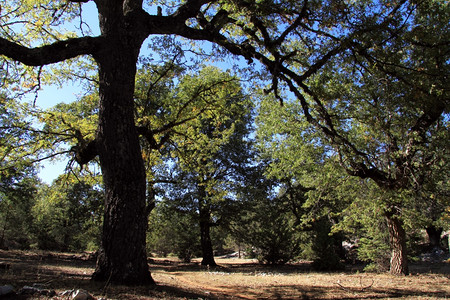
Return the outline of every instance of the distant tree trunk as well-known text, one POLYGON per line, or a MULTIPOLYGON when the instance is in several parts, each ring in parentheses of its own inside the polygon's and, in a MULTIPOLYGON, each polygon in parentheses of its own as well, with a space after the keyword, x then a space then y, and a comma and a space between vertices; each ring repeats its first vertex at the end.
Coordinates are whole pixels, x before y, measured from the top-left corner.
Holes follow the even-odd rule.
POLYGON ((6 245, 4 245, 5 241, 4 242, 5 235, 7 228, 9 215, 8 212, 5 215, 4 221, 2 229, 2 233, 0 239, 0 249, 7 249, 6 245))
POLYGON ((217 265, 214 259, 214 255, 210 233, 211 225, 211 216, 210 207, 209 203, 204 203, 206 198, 206 193, 203 186, 199 187, 200 191, 199 208, 200 226, 201 242, 202 256, 202 260, 201 265, 210 266, 215 266, 217 265))
POLYGON ((71 234, 73 234, 72 230, 69 228, 71 227, 68 221, 66 220, 64 220, 62 226, 62 227, 64 231, 62 245, 59 242, 60 247, 58 247, 60 251, 61 251, 65 252, 69 250, 70 241, 71 237, 71 234))
MULTIPOLYGON (((105 43, 111 43, 106 52, 96 57, 99 67, 99 124, 96 141, 105 190, 105 206, 101 245, 96 268, 92 278, 101 281, 106 281, 117 284, 154 284, 149 271, 146 252, 146 234, 148 218, 146 203, 146 176, 137 132, 134 120, 134 105, 133 98, 137 59, 140 47, 140 41, 129 35, 119 37, 105 39, 105 43)), ((120 32, 120 28, 102 28, 106 37, 110 30, 120 32)), ((112 7, 107 4, 102 8, 106 10, 112 7)), ((114 17, 109 13, 110 18, 114 17)))
POLYGON ((408 266, 407 252, 406 241, 406 233, 403 227, 403 223, 396 214, 388 213, 386 216, 387 224, 389 232, 391 247, 392 250, 391 254, 390 267, 390 273, 394 275, 406 275, 409 273, 408 266))
POLYGON ((201 236, 202 260, 201 265, 217 266, 216 265, 216 263, 214 259, 214 255, 213 251, 212 242, 210 236, 210 227, 209 222, 202 221, 200 222, 201 236))
POLYGON ((441 239, 441 235, 443 231, 443 228, 437 228, 433 225, 431 225, 425 229, 428 236, 429 242, 429 246, 430 250, 436 248, 441 248, 441 244, 440 243, 441 239))

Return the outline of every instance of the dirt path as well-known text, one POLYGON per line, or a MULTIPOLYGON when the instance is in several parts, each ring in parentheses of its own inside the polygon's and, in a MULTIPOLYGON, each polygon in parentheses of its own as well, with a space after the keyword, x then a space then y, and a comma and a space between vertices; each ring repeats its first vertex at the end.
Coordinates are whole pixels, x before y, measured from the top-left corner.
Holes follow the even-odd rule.
POLYGON ((205 283, 203 284, 195 281, 189 280, 187 276, 183 276, 177 275, 173 276, 169 274, 154 274, 153 278, 154 277, 157 283, 161 282, 165 283, 169 283, 176 286, 188 287, 196 291, 200 291, 204 293, 205 297, 217 298, 236 299, 253 299, 255 298, 237 292, 231 288, 221 287, 217 287, 213 286, 209 283, 205 283))

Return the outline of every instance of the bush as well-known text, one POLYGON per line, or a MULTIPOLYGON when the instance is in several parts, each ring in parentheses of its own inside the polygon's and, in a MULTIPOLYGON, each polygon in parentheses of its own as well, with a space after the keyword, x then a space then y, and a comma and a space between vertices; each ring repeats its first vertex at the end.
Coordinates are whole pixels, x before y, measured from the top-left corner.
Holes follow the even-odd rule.
POLYGON ((246 211, 241 222, 233 225, 233 234, 237 240, 251 247, 251 252, 247 251, 247 255, 251 255, 258 259, 259 262, 276 265, 284 264, 296 258, 300 252, 299 248, 300 242, 299 234, 294 227, 295 218, 288 212, 280 210, 276 203, 266 200, 255 205, 252 211, 246 211))
POLYGON ((185 262, 190 262, 191 259, 196 256, 201 255, 201 251, 199 237, 200 230, 196 221, 191 215, 183 212, 172 209, 163 202, 158 204, 151 214, 149 220, 149 229, 147 235, 147 250, 149 253, 154 252, 164 257, 172 253, 185 262))
POLYGON ((314 233, 312 239, 312 249, 315 256, 313 262, 313 266, 316 270, 323 271, 332 271, 344 269, 344 265, 341 261, 340 252, 342 252, 342 240, 338 238, 338 234, 330 235, 331 228, 331 224, 327 218, 322 218, 314 223, 313 228, 314 233))
POLYGON ((33 224, 33 233, 35 241, 34 245, 43 250, 70 251, 84 251, 93 248, 100 243, 100 232, 102 217, 103 193, 91 184, 85 182, 71 181, 60 178, 49 187, 44 187, 39 191, 37 199, 32 211, 34 217, 33 224))

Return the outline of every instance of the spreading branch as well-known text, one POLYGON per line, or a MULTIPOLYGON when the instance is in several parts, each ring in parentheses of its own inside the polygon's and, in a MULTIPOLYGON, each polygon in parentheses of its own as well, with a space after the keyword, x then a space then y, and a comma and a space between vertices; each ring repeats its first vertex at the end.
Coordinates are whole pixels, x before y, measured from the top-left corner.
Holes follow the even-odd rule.
POLYGON ((75 157, 74 158, 77 163, 81 166, 82 166, 88 163, 94 159, 98 154, 97 144, 96 140, 93 140, 83 145, 80 144, 71 148, 71 151, 75 153, 75 157))
POLYGON ((30 66, 41 66, 59 62, 82 55, 92 55, 95 57, 100 48, 103 39, 100 37, 84 37, 68 39, 64 41, 59 41, 52 44, 34 48, 29 48, 19 44, 0 37, 0 54, 30 66))

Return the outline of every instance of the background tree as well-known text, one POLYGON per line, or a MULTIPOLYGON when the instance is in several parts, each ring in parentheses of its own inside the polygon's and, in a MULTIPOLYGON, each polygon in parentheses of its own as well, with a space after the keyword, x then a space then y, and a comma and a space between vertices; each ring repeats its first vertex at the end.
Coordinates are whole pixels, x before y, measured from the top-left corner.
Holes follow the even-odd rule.
POLYGON ((264 97, 260 103, 256 120, 258 148, 262 157, 268 162, 264 175, 278 183, 278 192, 279 204, 289 210, 295 219, 295 229, 303 233, 302 242, 303 258, 314 260, 314 264, 317 269, 326 270, 338 269, 342 268, 341 259, 343 259, 341 234, 332 232, 331 227, 340 221, 339 214, 346 206, 353 193, 353 186, 347 182, 349 176, 342 171, 332 149, 321 142, 320 132, 315 131, 305 120, 298 120, 294 117, 299 113, 299 108, 296 102, 285 102, 283 106, 273 107, 274 98, 264 97))
MULTIPOLYGON (((276 65, 285 76, 274 77, 272 89, 280 90, 279 77, 295 96, 298 103, 294 123, 298 124, 297 130, 293 127, 289 134, 305 135, 314 130, 320 134, 314 142, 329 147, 324 153, 336 155, 345 171, 350 175, 372 180, 392 198, 383 200, 384 216, 388 225, 392 250, 390 271, 394 274, 408 274, 405 233, 402 212, 406 204, 403 190, 413 191, 422 188, 424 178, 430 173, 431 167, 443 159, 446 150, 442 146, 442 134, 447 135, 446 115, 448 111, 448 89, 445 84, 448 71, 448 47, 443 41, 448 33, 448 7, 435 2, 417 4, 401 2, 380 6, 360 19, 352 14, 360 9, 349 4, 337 9, 340 13, 348 12, 355 17, 356 23, 344 21, 345 30, 329 31, 327 25, 337 29, 340 25, 334 22, 342 15, 329 12, 329 20, 333 23, 317 23, 318 29, 311 25, 303 24, 302 28, 316 36, 312 41, 305 40, 305 52, 314 47, 319 39, 330 49, 324 56, 309 56, 314 62, 298 60, 294 53, 290 56, 283 50, 274 50, 282 63, 276 65), (427 33, 424 44, 417 40, 427 33), (291 57, 296 63, 288 64, 291 57), (302 127, 307 121, 311 126, 302 127)), ((263 41, 277 41, 272 35, 262 33, 263 41)))
POLYGON ((170 254, 174 254, 180 259, 185 262, 190 262, 192 258, 202 256, 199 231, 200 232, 198 217, 192 213, 191 208, 187 207, 180 207, 174 208, 173 199, 166 199, 159 202, 150 215, 149 228, 151 229, 148 234, 149 243, 148 244, 148 249, 164 256, 170 254))
MULTIPOLYGON (((306 181, 301 176, 288 178, 284 178, 280 186, 280 191, 278 196, 283 204, 295 217, 294 229, 302 233, 302 246, 303 258, 313 260, 313 267, 318 270, 324 271, 339 270, 343 268, 341 261, 345 258, 343 251, 342 244, 344 237, 341 233, 332 232, 332 227, 340 220, 339 215, 341 205, 338 190, 331 187, 336 184, 342 183, 342 179, 334 176, 328 165, 324 165, 318 164, 318 168, 325 168, 308 175, 315 178, 314 185, 306 187, 302 185, 306 181), (333 177, 335 183, 330 183, 333 177)), ((277 168, 273 164, 271 168, 277 168)))
POLYGON ((352 199, 344 209, 340 212, 341 218, 339 223, 334 225, 333 232, 341 232, 346 235, 349 243, 356 249, 357 257, 352 258, 368 263, 366 270, 378 271, 381 272, 389 270, 390 256, 389 233, 382 209, 385 202, 390 197, 385 197, 373 181, 367 180, 359 180, 356 178, 349 183, 353 186, 352 199))
POLYGON ((289 209, 281 203, 280 199, 275 196, 260 191, 256 193, 251 193, 253 198, 245 200, 239 213, 239 219, 233 221, 231 226, 234 238, 246 246, 247 255, 256 258, 261 262, 276 265, 284 264, 297 258, 300 254, 301 234, 295 230, 296 221, 295 217, 289 209))
POLYGON ((30 247, 33 241, 32 229, 33 221, 32 208, 36 200, 36 192, 40 184, 39 180, 37 179, 35 170, 31 167, 24 167, 20 170, 14 169, 3 170, 0 175, 0 248, 5 249, 11 248, 26 249, 30 247))
POLYGON ((0 247, 5 248, 29 248, 32 242, 32 218, 31 209, 34 204, 36 191, 40 184, 36 174, 37 174, 36 168, 31 164, 30 154, 36 151, 39 145, 34 145, 33 140, 36 134, 28 129, 32 128, 31 123, 32 118, 28 117, 26 113, 30 107, 12 99, 5 93, 0 93, 0 225, 0 247))
POLYGON ((35 204, 32 210, 34 218, 33 223, 37 246, 40 249, 64 251, 94 251, 98 249, 100 237, 101 220, 103 204, 102 190, 99 186, 95 184, 94 180, 90 178, 80 180, 74 176, 61 175, 51 186, 45 186, 40 190, 35 204))
MULTIPOLYGON (((445 249, 449 247, 448 243, 442 244, 441 235, 448 226, 443 220, 447 208, 449 207, 450 195, 448 182, 449 182, 448 172, 442 172, 439 170, 449 170, 449 159, 447 157, 450 152, 445 151, 441 153, 441 159, 430 167, 435 170, 430 171, 424 180, 422 188, 411 195, 415 200, 412 208, 408 208, 408 215, 412 215, 408 219, 416 221, 411 223, 411 225, 422 229, 425 228, 428 238, 428 244, 425 250, 429 251, 433 250, 445 249)), ((449 146, 442 145, 444 149, 449 146)))
MULTIPOLYGON (((198 220, 201 245, 203 259, 202 265, 216 265, 214 260, 213 243, 211 239, 211 228, 222 222, 226 222, 227 209, 233 200, 233 191, 239 185, 244 185, 245 169, 251 157, 248 138, 251 115, 251 104, 243 93, 238 79, 216 69, 210 67, 202 69, 197 76, 184 76, 179 83, 180 90, 175 90, 181 97, 185 97, 194 103, 193 111, 203 111, 205 112, 176 128, 171 143, 169 154, 177 159, 169 159, 165 164, 175 164, 176 168, 167 168, 166 174, 161 174, 172 184, 167 184, 165 190, 166 205, 172 206, 175 211, 183 210, 187 213, 193 214, 198 220)), ((182 103, 188 103, 185 99, 182 103)))

